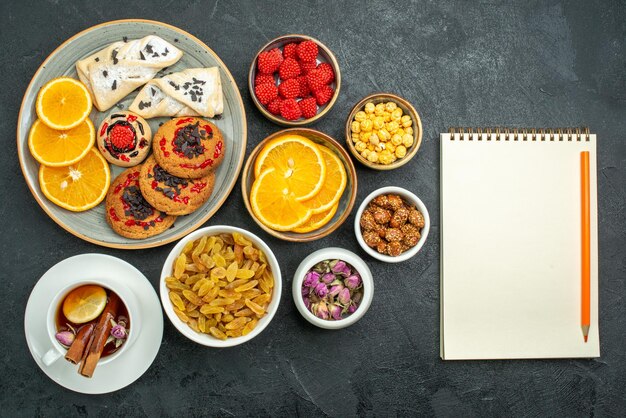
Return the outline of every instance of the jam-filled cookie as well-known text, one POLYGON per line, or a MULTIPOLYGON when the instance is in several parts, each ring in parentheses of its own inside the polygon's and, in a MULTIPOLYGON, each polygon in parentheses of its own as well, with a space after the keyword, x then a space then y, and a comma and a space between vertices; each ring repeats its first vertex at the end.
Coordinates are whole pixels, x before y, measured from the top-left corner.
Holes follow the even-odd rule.
POLYGON ((123 111, 117 111, 111 113, 108 117, 103 120, 99 127, 97 140, 98 148, 105 158, 112 164, 124 167, 130 167, 140 164, 146 157, 150 149, 152 135, 150 127, 146 121, 141 117, 131 112, 123 111))
POLYGON ((213 124, 201 118, 189 117, 172 119, 161 126, 157 132, 153 144, 154 155, 159 165, 169 173, 178 177, 187 178, 202 178, 219 166, 224 158, 225 144, 220 130, 213 124))
POLYGON ((185 215, 191 213, 201 206, 210 196, 214 187, 215 175, 212 171, 204 177, 193 179, 187 179, 174 176, 165 171, 156 161, 155 156, 150 156, 142 166, 139 181, 141 191, 147 202, 157 209, 171 215, 185 215))
POLYGON ((152 207, 145 199, 141 193, 139 182, 141 167, 132 167, 122 172, 110 186, 106 199, 106 217, 107 221, 114 231, 124 237, 135 239, 142 239, 156 235, 168 229, 174 222, 177 217, 168 215, 152 207))

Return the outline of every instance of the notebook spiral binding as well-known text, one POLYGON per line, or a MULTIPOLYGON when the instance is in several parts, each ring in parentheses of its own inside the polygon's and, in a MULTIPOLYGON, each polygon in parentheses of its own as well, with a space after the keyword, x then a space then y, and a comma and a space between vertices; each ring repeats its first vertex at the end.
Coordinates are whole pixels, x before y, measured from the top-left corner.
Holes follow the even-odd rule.
POLYGON ((590 132, 588 127, 545 128, 521 128, 499 127, 487 127, 483 128, 477 127, 450 127, 448 131, 451 136, 451 140, 488 141, 582 141, 589 141, 590 132))

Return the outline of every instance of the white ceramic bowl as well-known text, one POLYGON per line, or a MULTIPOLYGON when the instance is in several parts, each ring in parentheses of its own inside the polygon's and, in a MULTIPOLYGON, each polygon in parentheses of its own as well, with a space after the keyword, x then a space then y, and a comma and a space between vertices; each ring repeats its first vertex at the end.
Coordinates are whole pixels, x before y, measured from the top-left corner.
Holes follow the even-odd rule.
POLYGON ((355 221, 354 226, 356 238, 363 250, 373 257, 381 261, 392 263, 396 263, 408 260, 419 252, 425 243, 427 239, 430 227, 430 220, 428 210, 422 201, 413 193, 401 187, 387 186, 376 190, 369 194, 363 201, 359 207, 355 217, 355 221), (394 257, 378 253, 377 251, 366 244, 362 236, 360 224, 360 218, 368 204, 376 197, 383 194, 395 194, 400 196, 409 203, 415 205, 418 210, 422 213, 425 221, 425 225, 420 232, 421 236, 418 242, 415 246, 398 256, 394 257))
POLYGON ((218 225, 199 229, 180 240, 176 246, 172 249, 165 262, 162 271, 159 286, 160 297, 164 310, 172 324, 185 336, 195 342, 210 347, 229 347, 245 343, 260 334, 269 325, 277 310, 280 302, 282 287, 282 279, 279 264, 273 252, 259 237, 245 230, 230 226, 218 225), (173 264, 187 243, 205 236, 209 236, 235 232, 240 233, 253 242, 255 246, 264 252, 266 256, 274 277, 274 285, 272 299, 266 313, 258 322, 255 328, 248 335, 220 340, 210 335, 198 333, 193 330, 176 315, 168 295, 168 289, 165 284, 165 278, 172 275, 173 264))
POLYGON ((292 291, 294 302, 298 310, 305 319, 312 324, 325 329, 339 329, 347 327, 353 324, 363 317, 369 308, 373 297, 374 290, 374 286, 372 274, 366 263, 357 255, 347 250, 340 248, 332 247, 319 250, 314 252, 305 258, 300 264, 295 273, 293 278, 292 291), (317 317, 306 308, 301 293, 301 289, 304 278, 307 272, 316 264, 322 261, 331 259, 339 259, 344 261, 349 264, 357 270, 361 277, 363 285, 363 297, 361 302, 356 311, 346 318, 339 320, 324 320, 317 317))

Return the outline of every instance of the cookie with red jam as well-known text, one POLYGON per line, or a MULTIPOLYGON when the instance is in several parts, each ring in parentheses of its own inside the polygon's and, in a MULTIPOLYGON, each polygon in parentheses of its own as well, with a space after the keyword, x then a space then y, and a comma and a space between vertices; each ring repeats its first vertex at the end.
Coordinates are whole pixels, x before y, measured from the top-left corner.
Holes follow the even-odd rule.
POLYGON ((213 171, 220 165, 224 158, 225 146, 223 137, 219 129, 212 123, 200 118, 188 117, 186 118, 175 118, 163 124, 155 135, 153 143, 153 153, 159 165, 169 173, 175 176, 183 178, 201 178, 213 171))
POLYGON ((142 166, 139 181, 141 192, 147 202, 155 208, 170 215, 186 215, 193 212, 206 202, 211 195, 214 187, 215 177, 214 171, 204 177, 193 179, 187 179, 171 175, 158 164, 154 156, 150 156, 142 166))
POLYGON ((139 179, 141 170, 141 166, 130 168, 122 172, 112 183, 107 194, 105 206, 106 212, 106 220, 114 231, 122 236, 133 239, 144 239, 158 234, 171 227, 176 218, 154 208, 146 201, 141 192, 139 179))
POLYGON ((98 129, 97 134, 97 144, 100 151, 105 158, 112 164, 124 167, 130 167, 140 164, 146 157, 151 147, 152 132, 147 122, 141 117, 131 112, 123 111, 115 111, 110 114, 103 120, 98 129))

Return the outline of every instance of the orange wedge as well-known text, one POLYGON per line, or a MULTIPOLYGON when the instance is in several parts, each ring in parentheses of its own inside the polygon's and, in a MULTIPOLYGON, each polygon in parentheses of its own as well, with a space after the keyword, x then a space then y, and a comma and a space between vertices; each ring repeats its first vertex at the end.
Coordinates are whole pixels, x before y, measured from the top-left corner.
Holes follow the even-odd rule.
POLYGON ((292 229, 291 231, 298 233, 305 233, 313 231, 318 229, 322 227, 328 223, 334 216, 338 208, 338 204, 336 204, 325 212, 314 214, 309 218, 309 220, 300 226, 292 229))
POLYGON ((92 109, 92 101, 91 96, 84 84, 77 80, 69 77, 60 77, 50 81, 42 87, 38 94, 36 102, 36 112, 39 118, 50 128, 60 130, 68 130, 77 126, 87 118, 92 109))
POLYGON ((250 203, 254 214, 262 223, 268 227, 277 231, 288 231, 305 223, 312 216, 312 210, 301 203, 297 200, 293 192, 290 191, 287 180, 282 173, 272 167, 264 171, 255 181, 252 187, 250 195, 250 203))
POLYGON ((255 175, 258 179, 263 172, 270 168, 275 168, 274 176, 279 175, 283 177, 290 192, 296 200, 301 201, 309 199, 316 195, 323 186, 326 174, 326 168, 323 155, 316 144, 303 136, 290 134, 285 134, 271 141, 261 150, 255 161, 255 175))
POLYGON ((65 167, 49 167, 41 164, 39 172, 39 181, 42 192, 51 201, 61 207, 75 212, 87 210, 97 205, 105 198, 110 182, 110 172, 108 164, 104 158, 93 146, 83 159, 72 165, 65 167))
POLYGON ((107 295, 105 289, 100 286, 94 285, 85 285, 72 290, 65 298, 62 307, 63 313, 68 320, 73 323, 78 324, 86 323, 95 319, 102 313, 107 303, 107 295))
POLYGON ((67 166, 75 163, 82 159, 89 151, 93 147, 95 140, 95 130, 93 124, 88 117, 80 124, 74 128, 61 131, 50 128, 38 119, 32 126, 29 134, 28 143, 30 151, 34 158, 42 164, 54 167, 67 166))
POLYGON ((340 199, 347 184, 347 175, 343 164, 337 155, 332 151, 326 147, 322 146, 318 146, 324 158, 326 169, 326 177, 321 189, 316 195, 302 203, 311 208, 314 214, 325 213, 329 211, 340 199))

